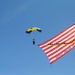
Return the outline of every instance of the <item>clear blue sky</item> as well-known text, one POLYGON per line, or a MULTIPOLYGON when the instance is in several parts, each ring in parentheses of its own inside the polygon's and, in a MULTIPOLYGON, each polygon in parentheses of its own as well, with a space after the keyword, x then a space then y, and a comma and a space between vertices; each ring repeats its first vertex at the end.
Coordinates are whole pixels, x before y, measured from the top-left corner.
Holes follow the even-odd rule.
POLYGON ((38 43, 39 44, 51 38, 59 33, 63 30, 70 26, 74 23, 75 23, 75 0, 0 0, 0 75, 75 75, 75 48, 74 48, 67 54, 57 61, 51 65, 50 65, 49 61, 44 53, 40 47, 38 47, 38 43), (26 29, 34 26, 36 26, 41 28, 42 29, 42 33, 40 33, 36 32, 36 31, 29 35, 25 33, 26 29), (36 42, 36 43, 35 47, 32 43, 32 39, 35 38, 36 42))

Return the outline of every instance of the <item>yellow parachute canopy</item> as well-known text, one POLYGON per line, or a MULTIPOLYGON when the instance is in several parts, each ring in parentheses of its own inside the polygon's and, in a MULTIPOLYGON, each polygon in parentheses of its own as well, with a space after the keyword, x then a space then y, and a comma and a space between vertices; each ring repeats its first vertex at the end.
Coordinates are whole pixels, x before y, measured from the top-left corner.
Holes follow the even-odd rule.
POLYGON ((26 31, 26 33, 31 33, 31 32, 36 30, 40 32, 42 32, 42 30, 40 28, 36 27, 31 27, 33 28, 28 28, 26 31))

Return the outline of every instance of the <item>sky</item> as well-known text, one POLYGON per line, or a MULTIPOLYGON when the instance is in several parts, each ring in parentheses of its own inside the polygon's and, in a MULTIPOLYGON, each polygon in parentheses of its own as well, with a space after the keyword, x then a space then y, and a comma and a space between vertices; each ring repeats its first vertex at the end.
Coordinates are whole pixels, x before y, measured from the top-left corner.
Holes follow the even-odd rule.
POLYGON ((75 0, 0 0, 0 75, 74 75, 75 73, 75 58, 74 60, 75 54, 75 48, 74 48, 67 54, 60 59, 55 62, 56 63, 50 64, 48 59, 47 57, 40 47, 38 47, 38 43, 39 44, 46 41, 47 40, 53 37, 65 29, 70 26, 74 23, 75 23, 75 0), (26 30, 31 27, 39 27, 42 29, 42 33, 35 31, 34 32, 30 34, 26 34, 26 30), (34 38, 36 42, 36 43, 34 46, 32 43, 32 39, 34 38))

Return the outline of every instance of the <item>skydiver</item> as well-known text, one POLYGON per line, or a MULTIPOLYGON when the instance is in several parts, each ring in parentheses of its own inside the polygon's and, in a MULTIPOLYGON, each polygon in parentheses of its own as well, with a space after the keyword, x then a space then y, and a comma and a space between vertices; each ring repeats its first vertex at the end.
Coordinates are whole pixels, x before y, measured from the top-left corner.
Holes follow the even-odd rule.
POLYGON ((33 45, 35 45, 35 39, 33 39, 33 45))

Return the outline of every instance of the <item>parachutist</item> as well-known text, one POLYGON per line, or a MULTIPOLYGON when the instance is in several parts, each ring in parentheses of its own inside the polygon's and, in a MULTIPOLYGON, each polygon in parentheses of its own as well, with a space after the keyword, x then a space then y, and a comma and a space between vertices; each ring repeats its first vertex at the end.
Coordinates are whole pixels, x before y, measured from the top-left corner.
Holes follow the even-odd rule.
POLYGON ((33 39, 33 45, 35 45, 35 39, 33 39))
MULTIPOLYGON (((40 28, 36 27, 30 27, 32 28, 28 28, 26 31, 27 34, 30 34, 35 31, 42 32, 42 30, 40 28)), ((35 45, 35 39, 32 40, 33 45, 35 45)))

